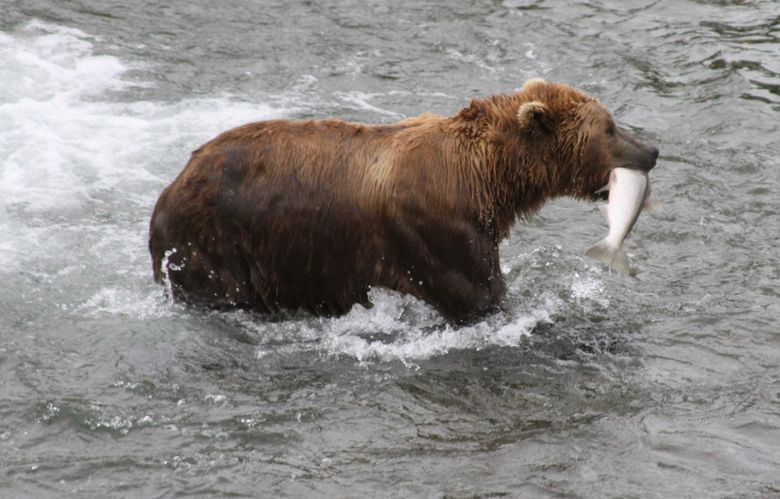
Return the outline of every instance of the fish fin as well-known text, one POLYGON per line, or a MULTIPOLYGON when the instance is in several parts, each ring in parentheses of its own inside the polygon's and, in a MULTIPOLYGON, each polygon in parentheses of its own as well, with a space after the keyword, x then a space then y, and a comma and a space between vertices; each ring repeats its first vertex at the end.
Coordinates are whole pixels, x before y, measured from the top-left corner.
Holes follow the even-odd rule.
POLYGON ((606 238, 591 246, 586 250, 585 255, 601 261, 606 264, 612 269, 628 275, 634 275, 629 266, 627 254, 622 246, 616 246, 609 243, 606 238))
POLYGON ((658 199, 654 194, 651 194, 644 202, 642 206, 642 210, 662 210, 662 205, 658 199))
POLYGON ((615 255, 610 267, 626 275, 632 276, 636 273, 630 268, 627 255, 624 248, 621 246, 618 251, 615 255))

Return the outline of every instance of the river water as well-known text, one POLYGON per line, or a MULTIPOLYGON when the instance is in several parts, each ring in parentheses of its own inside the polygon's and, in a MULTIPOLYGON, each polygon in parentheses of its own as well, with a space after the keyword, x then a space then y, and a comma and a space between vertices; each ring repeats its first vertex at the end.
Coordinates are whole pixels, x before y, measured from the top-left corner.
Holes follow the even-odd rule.
POLYGON ((443 497, 780 497, 780 2, 765 1, 532 0, 431 2, 386 0, 318 2, 249 1, 0 0, 0 370, 0 497, 76 496, 443 497), (662 150, 651 180, 664 209, 642 215, 627 245, 638 276, 635 280, 610 273, 581 253, 607 231, 595 205, 563 199, 550 203, 502 244, 502 266, 508 285, 507 310, 465 328, 451 328, 425 304, 390 292, 373 292, 375 306, 329 320, 295 313, 271 319, 242 312, 211 312, 173 304, 152 281, 147 244, 148 219, 158 194, 179 173, 191 151, 223 129, 255 120, 337 116, 357 121, 390 122, 423 112, 456 113, 471 97, 511 92, 532 76, 569 83, 599 97, 625 126, 662 150))

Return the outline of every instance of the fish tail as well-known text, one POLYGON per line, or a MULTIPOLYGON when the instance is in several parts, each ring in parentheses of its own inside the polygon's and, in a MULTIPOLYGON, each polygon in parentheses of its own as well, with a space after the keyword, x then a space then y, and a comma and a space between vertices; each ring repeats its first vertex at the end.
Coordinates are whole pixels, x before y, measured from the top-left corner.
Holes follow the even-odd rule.
POLYGON ((630 268, 627 255, 622 245, 616 245, 612 244, 605 238, 591 246, 586 250, 585 255, 601 261, 606 264, 612 269, 628 275, 634 275, 630 268))

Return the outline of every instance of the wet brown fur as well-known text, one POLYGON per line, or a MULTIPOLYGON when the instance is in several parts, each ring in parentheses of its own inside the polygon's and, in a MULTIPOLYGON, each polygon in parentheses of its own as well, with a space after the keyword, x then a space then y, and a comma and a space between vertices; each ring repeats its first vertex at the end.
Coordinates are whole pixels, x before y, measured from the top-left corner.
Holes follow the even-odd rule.
POLYGON ((299 308, 325 315, 345 313, 354 303, 368 304, 367 291, 374 285, 412 294, 432 304, 451 320, 462 321, 488 311, 499 303, 504 291, 498 256, 498 242, 506 236, 517 217, 528 217, 555 195, 594 199, 593 192, 607 181, 610 165, 596 164, 603 153, 593 137, 609 116, 596 100, 570 87, 531 79, 520 92, 474 101, 452 118, 428 114, 387 125, 351 123, 333 119, 302 121, 281 120, 252 123, 225 132, 195 151, 186 167, 160 197, 151 220, 150 241, 155 281, 168 281, 175 298, 216 307, 245 307, 265 312, 299 308), (530 112, 517 114, 525 102, 530 112))

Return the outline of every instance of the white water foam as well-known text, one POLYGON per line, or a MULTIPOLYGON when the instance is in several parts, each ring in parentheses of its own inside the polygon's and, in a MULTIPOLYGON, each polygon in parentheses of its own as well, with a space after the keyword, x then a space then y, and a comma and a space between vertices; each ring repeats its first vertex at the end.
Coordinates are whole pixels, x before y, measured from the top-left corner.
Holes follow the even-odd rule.
MULTIPOLYGON (((575 299, 578 303, 587 302, 592 302, 604 309, 608 308, 610 303, 606 293, 605 285, 603 281, 591 275, 581 275, 575 272, 571 284, 571 297, 575 299)), ((596 272, 601 272, 597 268, 596 272)))
MULTIPOLYGON (((191 148, 225 128, 253 120, 282 116, 288 111, 268 106, 237 102, 225 97, 190 100, 177 103, 137 102, 125 103, 113 101, 110 94, 145 84, 124 79, 124 75, 132 66, 112 56, 95 54, 94 38, 78 30, 39 22, 31 22, 12 36, 0 36, 0 60, 5 61, 0 71, 0 156, 3 165, 0 174, 0 195, 6 205, 22 205, 28 210, 36 211, 72 207, 93 196, 95 191, 163 181, 157 170, 172 144, 189 143, 191 148)), ((170 159, 180 164, 186 152, 170 159)))
MULTIPOLYGON (((78 227, 88 232, 103 231, 97 242, 135 238, 142 246, 146 235, 134 233, 140 227, 117 223, 117 219, 131 220, 147 216, 159 192, 183 165, 190 151, 223 129, 250 121, 284 116, 295 110, 239 101, 227 96, 183 100, 179 102, 119 101, 117 95, 148 84, 128 79, 127 71, 141 65, 123 62, 115 56, 97 54, 99 40, 79 30, 34 20, 11 33, 0 33, 0 149, 0 231, 7 236, 0 241, 0 272, 11 273, 23 268, 30 262, 64 257, 76 251, 78 227), (102 219, 96 219, 95 211, 107 213, 102 219)), ((126 248, 110 248, 103 253, 109 256, 126 248)))
POLYGON ((414 298, 386 290, 374 289, 368 295, 374 306, 370 309, 356 304, 349 313, 337 318, 303 319, 286 321, 282 324, 258 322, 250 317, 237 317, 238 321, 263 342, 256 350, 257 357, 264 357, 271 349, 291 352, 315 349, 330 355, 345 355, 360 361, 400 361, 410 366, 415 362, 459 350, 483 348, 489 346, 517 347, 539 324, 551 323, 563 304, 560 299, 546 295, 530 307, 519 310, 499 312, 472 325, 456 327, 447 324, 441 316, 428 305, 414 298), (279 347, 279 343, 286 344, 284 348, 279 347))
MULTIPOLYGON (((328 335, 324 341, 328 352, 332 354, 346 354, 360 361, 375 359, 384 361, 397 360, 407 363, 445 354, 454 350, 477 349, 492 345, 511 347, 518 346, 523 339, 529 335, 538 324, 551 322, 552 311, 543 306, 512 317, 489 318, 470 326, 455 328, 449 325, 443 325, 432 330, 420 328, 418 324, 389 323, 397 329, 405 324, 406 328, 399 337, 387 342, 377 339, 366 339, 366 323, 354 320, 354 315, 363 315, 365 310, 353 312, 342 318, 333 321, 327 331, 328 335)), ((369 330, 378 336, 386 330, 369 330)), ((366 311, 372 313, 373 309, 366 311)))

